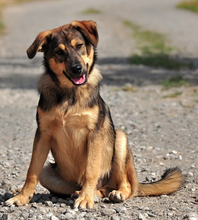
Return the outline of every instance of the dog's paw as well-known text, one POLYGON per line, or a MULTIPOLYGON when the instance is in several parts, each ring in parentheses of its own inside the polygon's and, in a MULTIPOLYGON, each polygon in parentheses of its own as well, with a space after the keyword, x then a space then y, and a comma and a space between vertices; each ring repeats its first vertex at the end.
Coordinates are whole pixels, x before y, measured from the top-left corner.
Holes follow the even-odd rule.
POLYGON ((86 195, 81 195, 75 200, 74 207, 74 208, 87 209, 93 208, 94 204, 94 197, 86 195))
POLYGON ((117 203, 122 202, 124 202, 126 200, 126 196, 124 192, 122 191, 117 190, 113 190, 110 194, 109 192, 109 196, 108 196, 110 200, 117 203))
POLYGON ((8 199, 5 203, 5 205, 9 206, 14 205, 18 206, 22 206, 28 203, 32 197, 30 196, 31 197, 24 196, 19 194, 19 195, 16 196, 10 199, 8 199))

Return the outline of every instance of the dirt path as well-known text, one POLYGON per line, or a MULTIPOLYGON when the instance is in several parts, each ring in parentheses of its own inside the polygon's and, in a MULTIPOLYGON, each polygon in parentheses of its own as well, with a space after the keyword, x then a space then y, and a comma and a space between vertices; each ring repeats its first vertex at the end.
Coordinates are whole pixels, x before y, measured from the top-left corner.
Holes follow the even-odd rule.
POLYGON ((123 20, 129 20, 151 30, 155 30, 167 34, 173 46, 179 47, 183 55, 193 60, 197 59, 198 49, 197 38, 198 28, 197 23, 198 15, 184 11, 176 10, 174 7, 178 0, 168 0, 164 1, 154 0, 146 1, 127 0, 97 1, 63 1, 36 2, 12 7, 5 10, 4 19, 7 29, 7 34, 0 39, 0 135, 0 219, 109 219, 113 220, 124 219, 189 219, 193 220, 198 218, 198 173, 197 169, 198 153, 198 128, 197 124, 198 112, 198 88, 193 86, 174 88, 165 91, 159 83, 169 76, 180 74, 189 82, 198 82, 198 70, 171 71, 163 69, 156 69, 143 66, 131 66, 127 64, 127 58, 135 48, 135 42, 131 37, 131 31, 123 25, 123 20), (37 34, 41 31, 59 26, 74 20, 92 19, 97 21, 100 37, 100 41, 98 49, 99 67, 104 76, 101 92, 103 97, 110 106, 116 127, 122 128, 128 133, 130 146, 133 151, 140 181, 148 181, 157 180, 167 167, 180 166, 186 176, 186 182, 183 188, 178 192, 169 196, 130 199, 121 204, 112 204, 105 201, 95 204, 94 210, 80 212, 71 209, 73 201, 69 198, 60 198, 49 195, 47 191, 38 185, 36 194, 31 203, 24 207, 4 207, 4 201, 23 186, 31 154, 33 137, 36 127, 35 114, 38 96, 35 90, 37 78, 43 71, 41 53, 34 60, 27 60, 25 52, 37 34), (100 10, 101 14, 83 15, 82 11, 89 8, 94 8, 100 10), (130 91, 125 92, 127 86, 130 91))

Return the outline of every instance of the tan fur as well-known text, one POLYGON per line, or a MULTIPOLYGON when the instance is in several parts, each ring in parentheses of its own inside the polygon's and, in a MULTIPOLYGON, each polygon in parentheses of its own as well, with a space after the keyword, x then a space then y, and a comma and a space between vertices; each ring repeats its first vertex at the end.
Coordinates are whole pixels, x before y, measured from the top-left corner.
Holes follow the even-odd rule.
POLYGON ((34 193, 37 182, 40 180, 41 184, 49 190, 54 193, 70 195, 79 195, 75 202, 74 207, 88 208, 92 208, 94 204, 94 193, 102 197, 107 196, 111 200, 115 202, 121 202, 132 196, 142 196, 168 194, 177 190, 181 187, 183 180, 183 176, 178 168, 171 169, 167 170, 161 180, 157 182, 149 184, 140 184, 137 177, 132 154, 129 148, 126 134, 120 130, 115 131, 111 118, 108 106, 104 102, 99 94, 99 84, 102 79, 100 72, 94 67, 95 51, 98 41, 98 36, 96 23, 92 21, 75 21, 70 24, 48 31, 41 32, 27 51, 29 58, 33 58, 37 52, 44 52, 46 71, 40 78, 37 87, 40 94, 40 99, 37 110, 37 119, 38 127, 36 133, 34 142, 31 162, 29 167, 25 184, 19 195, 10 199, 5 203, 8 205, 16 204, 23 205, 31 199, 34 193), (56 164, 43 167, 50 149, 56 164))

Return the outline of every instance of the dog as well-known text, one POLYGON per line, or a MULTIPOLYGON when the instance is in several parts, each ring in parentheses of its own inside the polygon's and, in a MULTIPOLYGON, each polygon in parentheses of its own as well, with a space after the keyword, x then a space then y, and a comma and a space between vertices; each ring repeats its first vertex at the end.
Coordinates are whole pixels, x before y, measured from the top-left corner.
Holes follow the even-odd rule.
POLYGON ((37 128, 34 141, 32 156, 25 183, 19 194, 12 198, 6 201, 6 205, 13 205, 22 206, 30 201, 34 194, 38 181, 52 193, 74 196, 78 197, 74 203, 74 208, 93 208, 94 204, 94 194, 103 197, 107 197, 114 202, 122 202, 131 197, 140 196, 154 196, 173 193, 179 189, 182 185, 184 178, 181 171, 178 167, 167 169, 159 181, 145 184, 138 182, 136 170, 134 165, 133 156, 128 144, 126 134, 121 130, 115 130, 109 108, 100 96, 99 89, 99 85, 102 77, 99 71, 95 66, 96 57, 96 48, 99 40, 97 28, 97 24, 93 21, 72 21, 71 23, 57 28, 39 33, 35 40, 27 50, 27 55, 31 59, 35 56, 37 52, 44 52, 44 58, 45 73, 39 79, 37 87, 40 97, 37 109, 37 128), (54 158, 55 163, 44 165, 50 150, 54 158))

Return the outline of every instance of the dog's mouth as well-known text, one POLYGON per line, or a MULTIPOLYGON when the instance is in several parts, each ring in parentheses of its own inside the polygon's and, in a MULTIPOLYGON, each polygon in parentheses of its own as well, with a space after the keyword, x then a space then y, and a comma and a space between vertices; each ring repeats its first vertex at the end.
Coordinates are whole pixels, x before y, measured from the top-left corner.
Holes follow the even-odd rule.
POLYGON ((63 72, 64 74, 73 84, 78 86, 83 85, 86 83, 87 79, 87 73, 85 72, 80 76, 68 76, 66 72, 64 70, 63 72))
POLYGON ((76 85, 81 85, 85 83, 86 81, 86 74, 85 72, 82 76, 74 77, 71 78, 71 81, 76 85))

